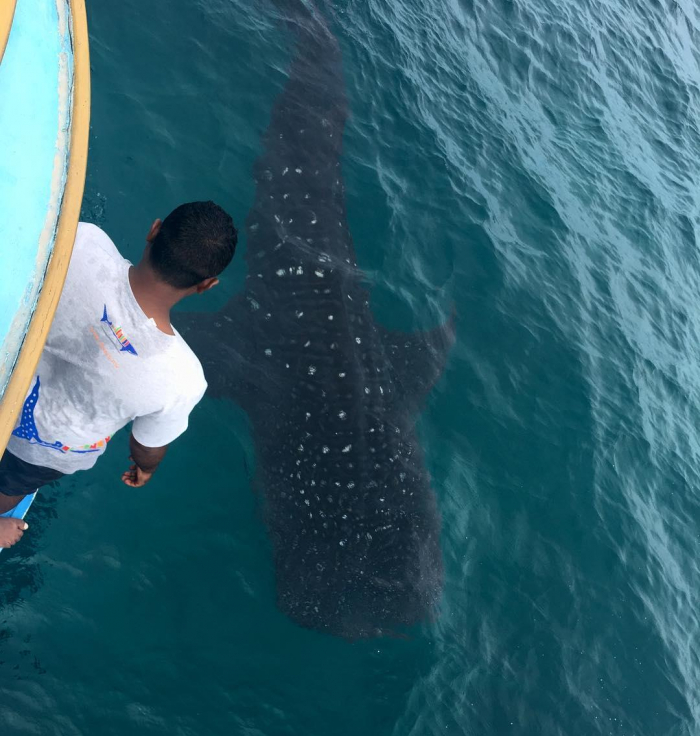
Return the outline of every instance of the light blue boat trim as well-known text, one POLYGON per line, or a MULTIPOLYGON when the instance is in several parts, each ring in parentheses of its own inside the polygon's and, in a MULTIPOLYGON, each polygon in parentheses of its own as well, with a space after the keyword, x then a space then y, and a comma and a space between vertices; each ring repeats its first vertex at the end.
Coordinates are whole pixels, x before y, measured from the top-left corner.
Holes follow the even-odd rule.
MULTIPOLYGON (((36 492, 32 493, 32 494, 25 496, 19 504, 15 508, 10 511, 0 515, 0 518, 4 517, 7 518, 23 519, 35 498, 36 492)), ((5 548, 0 547, 0 551, 5 548)))
POLYGON ((58 218, 66 179, 70 142, 70 119, 72 103, 73 61, 69 6, 67 0, 18 0, 8 42, 0 68, 0 230, 0 400, 3 395, 34 311, 53 248, 58 218))

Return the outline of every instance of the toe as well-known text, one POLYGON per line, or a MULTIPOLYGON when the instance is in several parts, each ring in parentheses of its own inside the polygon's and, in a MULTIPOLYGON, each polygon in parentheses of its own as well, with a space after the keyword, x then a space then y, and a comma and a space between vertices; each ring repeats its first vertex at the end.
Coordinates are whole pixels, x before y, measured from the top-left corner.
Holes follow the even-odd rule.
POLYGON ((22 519, 9 519, 5 518, 0 520, 0 548, 5 548, 13 546, 22 538, 24 531, 28 526, 22 519))

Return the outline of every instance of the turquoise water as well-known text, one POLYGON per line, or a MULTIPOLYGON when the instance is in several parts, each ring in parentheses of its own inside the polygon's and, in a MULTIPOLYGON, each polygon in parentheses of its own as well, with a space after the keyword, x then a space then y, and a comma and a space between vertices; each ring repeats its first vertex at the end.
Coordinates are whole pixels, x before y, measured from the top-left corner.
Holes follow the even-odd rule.
MULTIPOLYGON (((297 628, 276 610, 270 547, 250 483, 255 457, 245 414, 232 405, 206 398, 151 486, 134 492, 118 482, 126 463, 126 437, 119 437, 97 471, 65 480, 34 505, 25 541, 2 559, 0 634, 0 721, 4 734, 121 734, 374 735, 500 734, 673 736, 700 733, 699 544, 700 539, 698 400, 700 394, 696 169, 700 163, 700 12, 689 2, 575 2, 371 0, 325 7, 342 45, 351 111, 343 161, 351 228, 377 319, 391 328, 427 328, 456 304, 459 341, 418 425, 442 515, 446 578, 439 619, 412 632, 410 638, 348 642, 297 628)), ((282 88, 291 45, 269 2, 90 0, 93 83, 92 138, 84 217, 104 226, 129 258, 137 258, 150 222, 182 201, 210 197, 226 205, 241 226, 255 195, 251 173, 274 98, 282 88)), ((241 257, 218 290, 195 305, 212 313, 241 288, 246 269, 241 257)))

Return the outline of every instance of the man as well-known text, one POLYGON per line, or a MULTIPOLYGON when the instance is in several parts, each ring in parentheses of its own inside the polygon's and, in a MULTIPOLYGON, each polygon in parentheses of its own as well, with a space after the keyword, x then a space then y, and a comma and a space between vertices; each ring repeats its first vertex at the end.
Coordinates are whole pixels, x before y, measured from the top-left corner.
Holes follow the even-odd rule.
MULTIPOLYGON (((122 476, 123 483, 136 488, 148 482, 166 453, 167 446, 187 429, 189 413, 202 397, 207 386, 199 360, 170 324, 170 310, 183 298, 210 290, 234 255, 238 235, 230 216, 213 202, 195 202, 178 206, 163 222, 156 220, 148 233, 145 251, 139 265, 133 266, 121 256, 110 238, 96 226, 80 222, 67 278, 49 335, 19 420, 0 463, 0 515, 14 508, 26 494, 66 474, 92 467, 118 429, 133 421, 130 443, 132 466, 122 476)), ((0 518, 0 547, 13 546, 28 527, 22 520, 0 518)))

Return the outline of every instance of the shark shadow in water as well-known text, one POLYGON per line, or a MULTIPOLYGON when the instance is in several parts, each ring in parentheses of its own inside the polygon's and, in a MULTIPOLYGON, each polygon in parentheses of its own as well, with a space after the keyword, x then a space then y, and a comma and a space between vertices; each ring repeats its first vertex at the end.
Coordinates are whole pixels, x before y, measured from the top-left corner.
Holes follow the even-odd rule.
POLYGON ((439 513, 413 426, 424 398, 441 373, 454 337, 453 320, 430 332, 405 334, 387 332, 373 320, 348 227, 340 158, 347 107, 339 44, 319 15, 300 4, 289 21, 297 39, 286 87, 275 103, 264 141, 264 153, 255 165, 256 199, 247 221, 247 277, 244 292, 231 300, 219 315, 184 315, 180 321, 182 333, 203 362, 212 395, 231 398, 249 415, 256 452, 257 481, 263 493, 265 520, 272 540, 279 608, 301 626, 349 638, 374 636, 429 618, 440 596, 442 584, 439 513))

